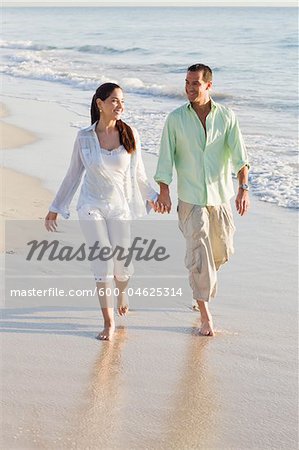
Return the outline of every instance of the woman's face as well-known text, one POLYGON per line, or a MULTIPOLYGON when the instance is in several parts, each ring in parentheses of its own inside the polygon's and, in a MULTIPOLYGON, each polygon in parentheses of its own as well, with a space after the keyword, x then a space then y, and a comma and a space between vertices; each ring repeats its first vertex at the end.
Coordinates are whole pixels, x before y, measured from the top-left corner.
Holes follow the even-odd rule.
POLYGON ((98 108, 102 111, 100 114, 104 116, 108 120, 119 120, 124 110, 124 106, 123 91, 119 88, 115 88, 108 98, 104 101, 98 99, 96 100, 98 108))

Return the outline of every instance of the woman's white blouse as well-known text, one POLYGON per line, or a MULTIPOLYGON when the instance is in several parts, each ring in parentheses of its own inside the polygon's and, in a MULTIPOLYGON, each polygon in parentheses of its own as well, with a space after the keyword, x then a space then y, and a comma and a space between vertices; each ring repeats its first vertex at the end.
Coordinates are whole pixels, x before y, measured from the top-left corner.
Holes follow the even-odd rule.
POLYGON ((100 150, 103 163, 107 170, 110 170, 113 174, 114 180, 120 184, 120 186, 123 186, 126 173, 130 168, 130 161, 131 157, 129 153, 128 153, 123 145, 121 145, 117 148, 112 150, 108 150, 104 149, 100 146, 100 150))
POLYGON ((132 219, 142 216, 149 212, 151 208, 147 201, 151 200, 156 201, 158 194, 150 185, 146 175, 142 159, 140 141, 137 130, 132 127, 136 144, 136 151, 129 155, 122 146, 107 155, 105 150, 100 148, 99 141, 95 131, 96 123, 79 131, 76 138, 69 168, 65 177, 51 205, 48 210, 61 214, 66 219, 70 218, 69 205, 79 185, 84 171, 85 173, 77 205, 77 210, 86 205, 91 208, 99 208, 104 207, 109 203, 113 208, 114 212, 125 218, 132 219), (114 162, 109 162, 106 158, 114 158, 114 162))

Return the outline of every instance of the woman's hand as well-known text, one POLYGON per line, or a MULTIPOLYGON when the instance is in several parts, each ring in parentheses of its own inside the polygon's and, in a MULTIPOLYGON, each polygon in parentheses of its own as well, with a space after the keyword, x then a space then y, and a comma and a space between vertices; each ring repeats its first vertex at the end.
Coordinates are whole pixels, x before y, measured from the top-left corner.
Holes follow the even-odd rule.
POLYGON ((154 211, 156 212, 157 206, 156 202, 155 202, 152 200, 148 200, 148 202, 154 211))
POLYGON ((58 225, 57 222, 57 215, 59 214, 49 211, 46 217, 45 218, 45 226, 47 230, 52 232, 55 231, 56 231, 58 225))

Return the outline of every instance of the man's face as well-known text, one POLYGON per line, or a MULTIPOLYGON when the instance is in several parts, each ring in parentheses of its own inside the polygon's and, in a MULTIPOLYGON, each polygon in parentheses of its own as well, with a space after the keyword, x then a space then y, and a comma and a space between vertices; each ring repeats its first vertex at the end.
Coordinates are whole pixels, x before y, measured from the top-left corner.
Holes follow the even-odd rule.
POLYGON ((194 72, 188 71, 186 76, 185 83, 185 91, 190 102, 195 102, 200 100, 205 99, 212 85, 212 82, 206 82, 202 79, 203 73, 202 71, 198 71, 194 72))

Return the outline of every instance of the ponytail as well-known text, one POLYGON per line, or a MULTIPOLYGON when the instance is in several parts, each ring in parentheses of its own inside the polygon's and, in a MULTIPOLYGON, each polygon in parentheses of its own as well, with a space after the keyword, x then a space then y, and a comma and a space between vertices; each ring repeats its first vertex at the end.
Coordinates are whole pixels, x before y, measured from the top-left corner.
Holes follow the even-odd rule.
POLYGON ((131 127, 121 120, 117 120, 116 125, 119 131, 120 141, 121 145, 123 145, 129 154, 133 153, 136 149, 136 144, 133 132, 131 128, 131 127))
POLYGON ((97 96, 96 93, 95 93, 92 99, 90 110, 91 120, 91 124, 92 124, 99 120, 100 116, 100 113, 96 103, 97 96))

